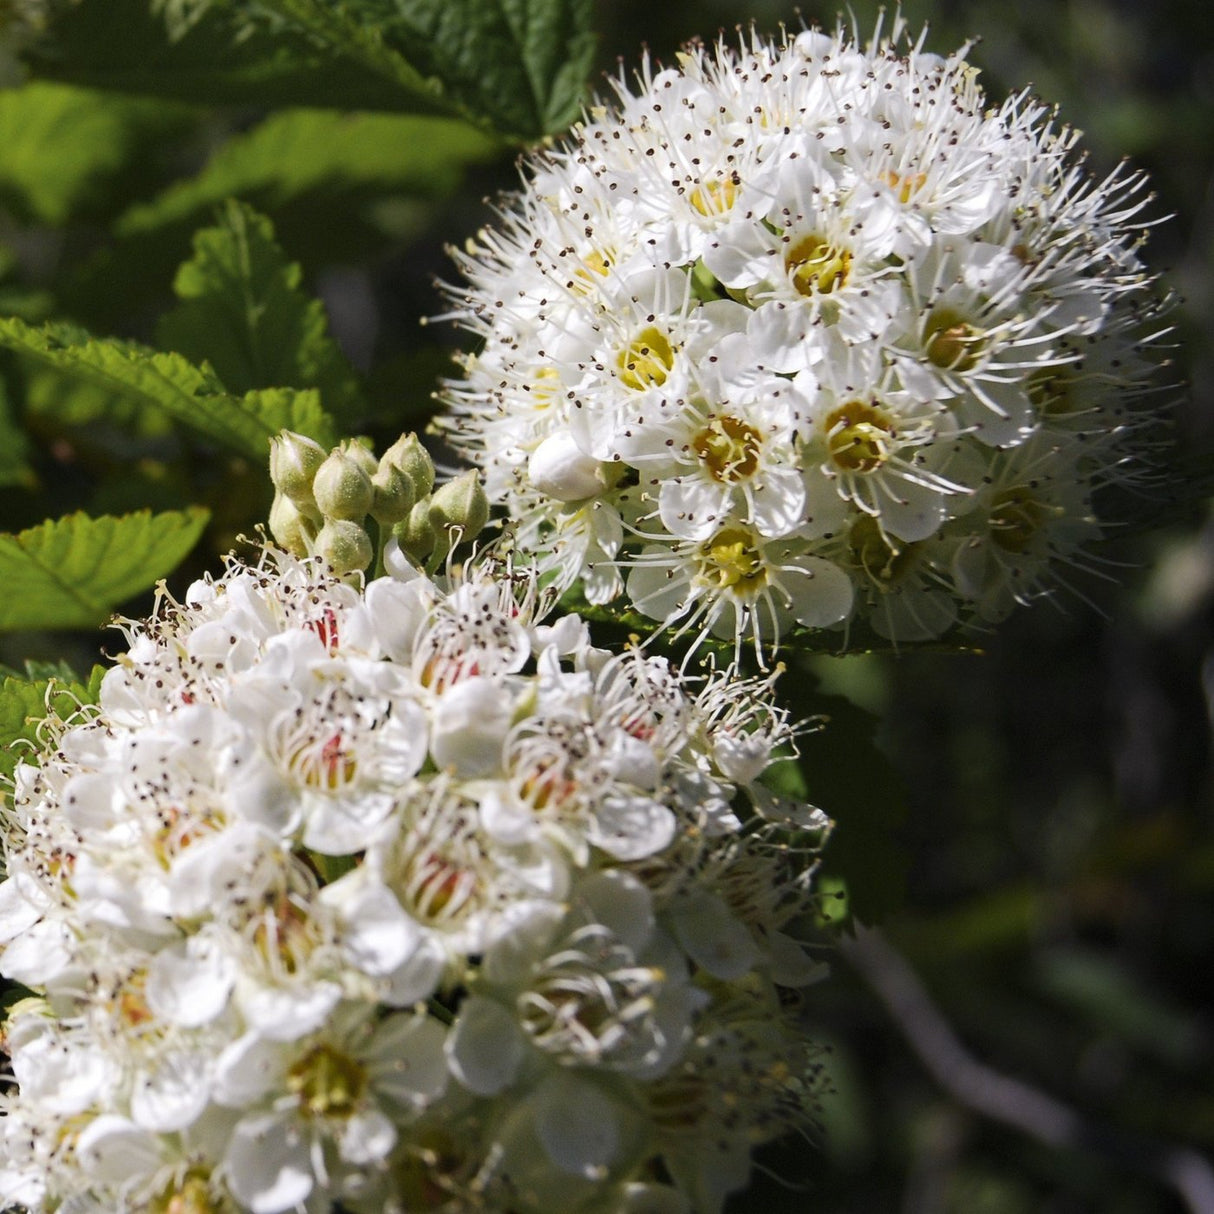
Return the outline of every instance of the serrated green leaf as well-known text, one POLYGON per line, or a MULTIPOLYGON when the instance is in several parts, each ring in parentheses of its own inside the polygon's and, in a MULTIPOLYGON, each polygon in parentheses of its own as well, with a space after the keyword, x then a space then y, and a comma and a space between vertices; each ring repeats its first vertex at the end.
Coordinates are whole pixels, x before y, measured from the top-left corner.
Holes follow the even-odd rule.
POLYGON ((444 119, 378 114, 344 114, 320 110, 294 110, 272 115, 254 129, 226 141, 197 176, 177 183, 150 202, 132 207, 115 225, 119 236, 132 236, 193 218, 231 197, 241 197, 271 212, 306 194, 392 189, 424 197, 443 196, 458 186, 467 165, 486 160, 496 153, 498 144, 466 123, 444 119))
POLYGON ((332 420, 322 406, 319 392, 314 389, 268 388, 251 390, 240 399, 241 406, 269 432, 275 436, 284 428, 314 439, 326 448, 336 445, 337 439, 332 420))
POLYGON ((561 130, 576 118, 593 55, 592 0, 258 0, 257 6, 215 4, 175 41, 144 0, 108 0, 69 7, 57 17, 52 38, 29 55, 38 74, 87 85, 216 103, 331 106, 337 98, 343 107, 459 117, 516 139, 531 140, 561 130))
POLYGON ((161 102, 118 96, 46 82, 33 82, 19 89, 0 91, 0 199, 21 218, 58 225, 80 211, 94 210, 108 201, 107 195, 117 176, 139 158, 140 149, 149 135, 169 133, 181 125, 183 113, 161 102))
POLYGON ((173 570, 197 542, 210 516, 206 510, 195 508, 155 515, 146 510, 129 515, 92 518, 80 512, 44 523, 15 535, 0 532, 0 579, 6 590, 0 601, 0 630, 91 627, 102 621, 115 606, 148 587, 173 570))
POLYGON ((178 354, 153 351, 134 343, 94 338, 74 326, 56 323, 36 328, 12 318, 0 319, 0 345, 34 358, 66 374, 73 375, 128 398, 134 404, 160 411, 179 423, 219 443, 258 460, 268 457, 268 442, 284 425, 330 445, 333 440, 333 428, 314 391, 274 390, 270 392, 254 391, 240 398, 229 394, 209 367, 197 367, 178 354))
POLYGON ((591 30, 592 6, 587 0, 403 0, 386 0, 383 7, 400 15, 398 21, 386 14, 390 36, 408 37, 424 70, 433 70, 468 110, 487 115, 502 131, 527 138, 562 131, 578 117, 595 48, 591 30))
POLYGON ((329 334, 324 305, 301 290, 302 270, 289 260, 275 241, 272 222, 238 201, 230 199, 219 215, 219 224, 195 233, 193 258, 181 266, 173 285, 180 305, 162 317, 158 332, 159 343, 196 363, 208 362, 231 392, 284 387, 318 388, 332 411, 348 415, 359 407, 360 395, 353 371, 329 334))
POLYGON ((265 6, 301 26, 339 52, 396 81, 401 88, 446 100, 456 111, 486 122, 506 134, 529 139, 560 130, 576 119, 594 50, 590 0, 352 0, 335 5, 328 0, 261 0, 265 6))
POLYGON ((7 675, 0 684, 0 776, 11 778, 17 763, 24 755, 33 753, 33 747, 23 747, 21 739, 36 743, 37 726, 51 713, 67 718, 82 705, 96 703, 105 668, 95 665, 87 683, 82 683, 67 669, 40 674, 31 668, 27 676, 7 675))

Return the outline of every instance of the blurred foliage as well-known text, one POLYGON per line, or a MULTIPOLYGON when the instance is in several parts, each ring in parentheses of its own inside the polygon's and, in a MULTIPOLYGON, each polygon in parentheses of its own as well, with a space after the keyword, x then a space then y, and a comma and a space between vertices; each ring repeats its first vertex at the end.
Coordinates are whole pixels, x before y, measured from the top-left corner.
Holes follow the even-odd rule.
MULTIPOLYGON (((419 324, 444 308, 431 280, 455 277, 443 245, 462 242, 492 215, 481 199, 514 185, 513 149, 570 121, 597 28, 600 71, 633 70, 642 44, 667 61, 687 39, 748 25, 836 24, 835 12, 762 0, 608 0, 519 4, 551 37, 497 18, 487 36, 495 72, 479 73, 403 26, 378 49, 326 15, 321 0, 275 0, 311 23, 269 45, 264 27, 235 40, 216 9, 174 41, 142 0, 94 0, 72 11, 61 42, 36 49, 37 82, 0 94, 0 316, 0 431, 0 558, 29 575, 44 519, 89 514, 186 520, 163 535, 171 557, 141 569, 143 588, 172 565, 208 509, 207 533, 173 578, 181 586, 265 516, 264 437, 283 420, 318 434, 367 432, 380 447, 427 421, 457 338, 444 326, 419 324), (498 129, 489 129, 495 93, 512 98, 498 129)), ((1081 586, 1108 614, 1073 595, 1015 617, 977 653, 815 658, 784 678, 797 715, 832 718, 802 743, 804 790, 841 821, 824 860, 826 917, 879 918, 975 1055, 1065 1101, 1100 1126, 1214 1153, 1214 1038, 1205 989, 1214 947, 1214 825, 1210 698, 1214 690, 1214 518, 1176 492, 1165 528, 1111 545, 1108 574, 1131 587, 1081 586)), ((1097 173, 1128 154, 1154 178, 1158 223, 1147 256, 1176 290, 1176 451, 1207 478, 1214 436, 1214 29, 1196 0, 1020 0, 906 0, 911 29, 930 22, 929 49, 946 51, 980 34, 970 56, 992 98, 1031 86, 1081 130, 1097 173)), ((1172 1214, 1181 1202, 1159 1183, 1090 1153, 1052 1150, 957 1106, 936 1086, 871 991, 836 957, 832 979, 806 992, 806 1023, 830 1048, 820 1135, 767 1151, 753 1191, 732 1208, 829 1214, 1172 1214)), ((98 633, 46 630, 79 619, 23 619, 0 642, 5 738, 20 736, 46 697, 47 669, 17 673, 26 659, 67 659, 67 671, 88 672, 100 648, 98 633)), ((93 620, 138 588, 118 562, 88 609, 93 620)), ((469 4, 416 4, 440 30, 469 4)), ((851 6, 860 32, 876 26, 876 0, 851 6)))

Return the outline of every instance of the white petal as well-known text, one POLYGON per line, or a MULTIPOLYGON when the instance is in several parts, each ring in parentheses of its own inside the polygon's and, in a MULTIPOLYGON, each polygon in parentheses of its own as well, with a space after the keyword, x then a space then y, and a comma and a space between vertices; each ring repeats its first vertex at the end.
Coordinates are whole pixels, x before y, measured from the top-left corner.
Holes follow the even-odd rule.
POLYGON ((675 816, 669 808, 647 797, 614 792, 605 796, 598 805, 588 836, 591 842, 618 860, 636 860, 652 855, 666 847, 673 838, 677 826, 675 816))
POLYGON ((377 579, 368 584, 366 591, 366 606, 376 638, 384 653, 393 661, 407 663, 411 661, 415 638, 427 615, 427 607, 422 590, 432 585, 423 578, 405 582, 389 577, 377 579))
POLYGON ((201 933, 156 954, 149 966, 145 991, 148 1005, 157 1016, 183 1027, 197 1027, 214 1019, 225 1007, 236 976, 236 963, 212 936, 201 933))
POLYGON ((604 925, 637 955, 645 948, 653 932, 655 921, 651 895, 647 887, 633 875, 621 869, 609 869, 590 876, 577 884, 573 895, 575 903, 586 908, 592 921, 604 925))
POLYGON ((234 1195, 254 1214, 286 1214, 308 1198, 315 1184, 310 1161, 307 1141, 292 1119, 276 1114, 242 1120, 235 1128, 223 1161, 224 1173, 234 1195))
POLYGON ((442 768, 450 768, 463 777, 487 775, 501 769, 503 743, 511 724, 513 701, 507 686, 488 678, 474 677, 457 683, 442 694, 433 713, 431 749, 436 764, 442 768))
POLYGON ((522 1060, 525 1044, 522 1031, 512 1013, 495 1000, 473 995, 465 1001, 446 1043, 447 1058, 451 1070, 460 1083, 478 1095, 488 1096, 496 1094, 512 1082, 522 1060))
POLYGON ((248 1033, 223 1049, 216 1062, 213 1084, 214 1098, 218 1103, 228 1107, 241 1108, 254 1104, 280 1086, 285 1069, 284 1049, 278 1043, 266 1040, 255 1033, 248 1033))
POLYGON ((748 928, 733 915, 722 900, 715 895, 702 891, 680 903, 672 917, 675 934, 694 962, 713 976, 726 981, 734 981, 746 975, 761 959, 760 951, 748 928))
MULTIPOLYGON (((337 906, 342 919, 341 946, 346 959, 363 972, 375 976, 386 975, 399 968, 418 948, 422 937, 421 927, 404 911, 394 894, 386 886, 371 880, 352 880, 348 877, 326 888, 321 895, 322 901, 337 906)), ((361 878, 361 869, 350 875, 361 878)))
POLYGON ((537 1136, 550 1159, 561 1170, 593 1180, 602 1178, 615 1159, 620 1146, 621 1135, 617 1107, 596 1085, 562 1073, 544 1081, 531 1097, 535 1110, 535 1127, 537 1136))
POLYGON ((80 1164, 89 1174, 105 1184, 119 1185, 136 1177, 153 1173, 161 1164, 158 1137, 123 1117, 112 1114, 103 1114, 90 1121, 80 1133, 74 1148, 80 1164))
POLYGON ((296 1040, 320 1028, 340 999, 342 991, 338 983, 300 981, 283 987, 258 986, 241 984, 238 988, 238 1002, 248 1024, 269 1039, 281 1041, 296 1040))
POLYGON ((449 1074, 445 1049, 448 1029, 433 1017, 399 1014, 387 1018, 375 1029, 366 1053, 373 1059, 374 1088, 378 1094, 406 1108, 422 1108, 442 1096, 448 1085, 449 1074))
POLYGON ((851 581, 843 570, 826 559, 806 556, 799 558, 795 569, 782 570, 779 576, 781 584, 786 588, 791 599, 788 609, 796 620, 807 627, 826 627, 845 618, 852 608, 854 592, 851 581))
POLYGON ((176 1052, 162 1059, 151 1073, 135 1076, 131 1099, 131 1113, 137 1123, 148 1130, 163 1134, 177 1132, 193 1124, 209 1103, 209 1079, 210 1065, 207 1058, 197 1053, 176 1052))
POLYGON ((343 1161, 356 1165, 372 1165, 384 1160, 397 1141, 397 1132, 390 1119, 376 1108, 356 1112, 349 1117, 343 1128, 338 1142, 339 1154, 343 1161))

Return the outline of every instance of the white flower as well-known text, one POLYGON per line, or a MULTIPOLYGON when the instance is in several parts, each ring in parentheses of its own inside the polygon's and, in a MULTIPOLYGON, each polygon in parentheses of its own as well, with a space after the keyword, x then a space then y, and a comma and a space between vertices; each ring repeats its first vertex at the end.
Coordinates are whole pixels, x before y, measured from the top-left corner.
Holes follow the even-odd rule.
MULTIPOLYGON (((538 577, 501 564, 473 565, 444 586, 409 569, 361 588, 342 582, 321 563, 267 550, 252 566, 232 559, 224 576, 193 585, 182 604, 164 596, 153 619, 122 624, 131 646, 103 682, 101 704, 41 725, 42 745, 18 768, 4 822, 5 879, 0 884, 0 973, 37 991, 10 1010, 4 1032, 14 1081, 0 1098, 0 1198, 36 1213, 195 1209, 275 1214, 408 1208, 424 1178, 449 1209, 676 1210, 697 1205, 714 1149, 669 1135, 655 1087, 680 1069, 734 997, 805 983, 809 960, 784 928, 810 906, 806 891, 814 855, 790 849, 814 812, 803 806, 772 826, 759 778, 793 731, 772 701, 772 679, 738 680, 733 670, 690 681, 661 657, 596 650, 576 616, 546 623, 538 577), (784 848, 805 879, 796 884, 776 861, 784 848)), ((731 1163, 744 1169, 767 1106, 748 1097, 731 1163)), ((782 1067, 789 1042, 776 1033, 763 1049, 725 1051, 738 1066, 782 1067)), ((752 1079, 721 1064, 715 1082, 747 1093, 752 1079)))
POLYGON ((1022 95, 992 108, 961 51, 945 59, 925 52, 898 20, 890 37, 867 45, 817 32, 688 48, 674 69, 643 64, 635 84, 619 79, 613 105, 596 106, 566 145, 534 159, 526 187, 456 260, 469 285, 451 288, 452 314, 483 342, 446 392, 450 441, 483 469, 487 491, 509 514, 515 550, 535 555, 561 588, 578 582, 594 605, 622 598, 657 624, 753 643, 766 655, 791 629, 845 631, 854 619, 895 641, 931 639, 957 626, 979 626, 1064 579, 1071 541, 1052 544, 996 609, 984 560, 986 484, 1002 477, 1002 453, 1031 447, 1047 478, 1079 477, 1084 518, 1101 486, 1143 465, 1151 362, 1139 353, 1161 332, 1152 280, 1138 259, 1144 181, 1123 169, 1095 182, 1079 166, 1075 132, 1056 126, 1048 108, 1022 95), (897 590, 848 549, 884 546, 897 558, 938 540, 966 552, 957 563, 932 554, 923 586, 908 576, 897 590), (1087 458, 1036 441, 1063 426, 1084 431, 1087 458))

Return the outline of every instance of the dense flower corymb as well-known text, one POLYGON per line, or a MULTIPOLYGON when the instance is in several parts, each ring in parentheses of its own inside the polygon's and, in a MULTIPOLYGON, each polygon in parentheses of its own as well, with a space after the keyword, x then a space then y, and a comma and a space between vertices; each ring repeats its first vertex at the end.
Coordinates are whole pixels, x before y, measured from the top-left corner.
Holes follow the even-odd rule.
POLYGON ((488 490, 516 522, 516 543, 597 604, 623 597, 652 620, 772 646, 788 627, 842 628, 857 618, 892 640, 929 640, 960 624, 989 624, 1048 588, 1099 534, 1090 499, 1111 480, 1134 474, 1152 366, 1141 350, 1159 334, 1153 283, 1137 257, 1143 179, 1120 169, 1101 182, 1087 177, 1074 153, 1077 136, 1024 94, 991 111, 962 52, 944 59, 907 44, 902 28, 867 47, 810 30, 774 44, 752 36, 739 49, 691 47, 672 70, 643 69, 635 90, 620 81, 616 106, 595 108, 567 146, 532 161, 526 188, 457 258, 470 286, 450 289, 456 318, 484 340, 447 392, 451 440, 486 473, 488 490))
POLYGON ((764 683, 714 676, 692 684, 655 656, 595 650, 576 616, 543 623, 533 580, 493 567, 444 589, 394 559, 398 574, 354 588, 318 562, 269 552, 254 567, 239 563, 127 630, 131 646, 103 681, 99 706, 45 724, 38 761, 19 764, 4 831, 7 878, 0 885, 0 973, 35 992, 11 1008, 3 1032, 15 1082, 0 1100, 0 1205, 37 1211, 282 1212, 425 1210, 715 1211, 748 1174, 750 1149, 804 1117, 814 1068, 789 999, 817 970, 791 933, 807 908, 812 849, 827 824, 813 809, 781 804, 755 782, 791 730, 764 683))

